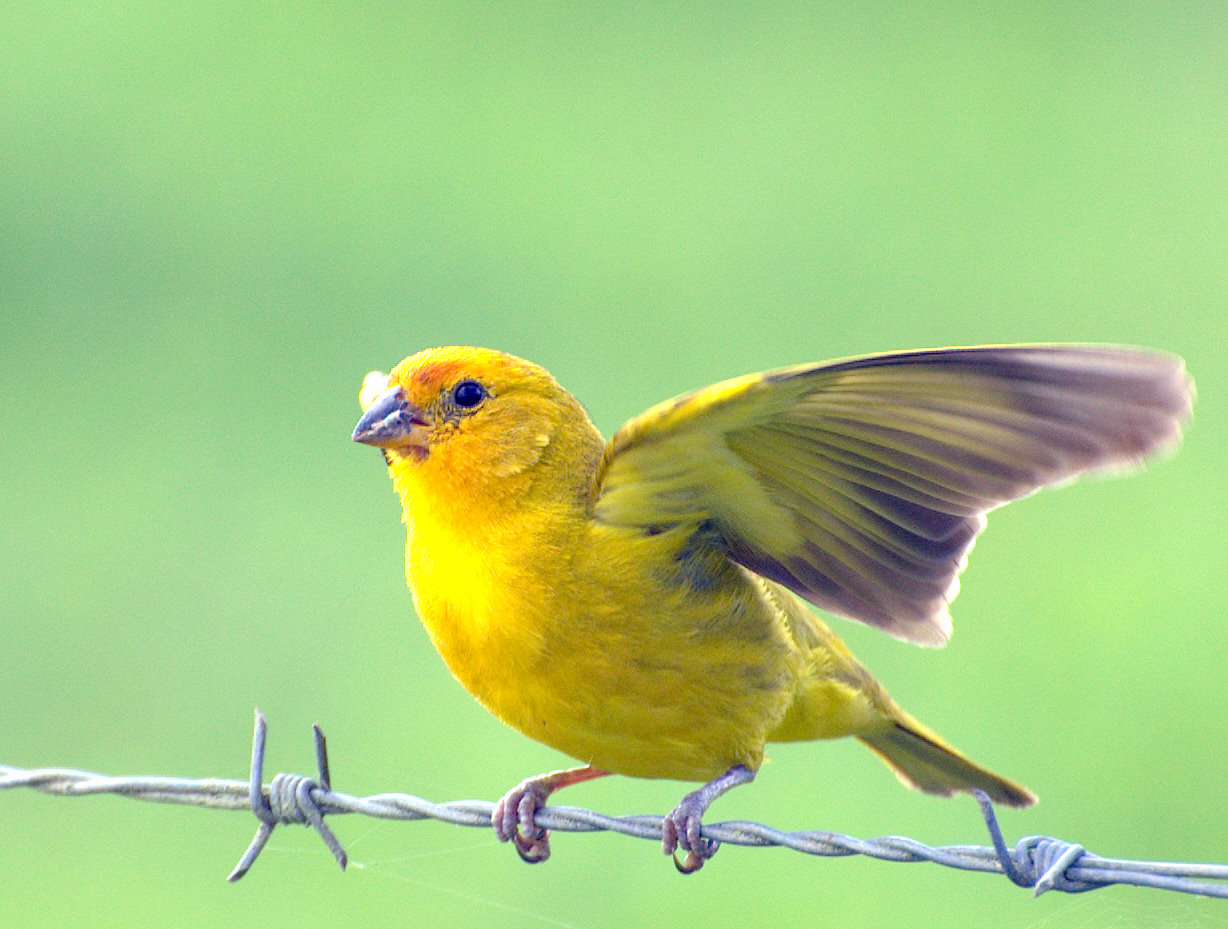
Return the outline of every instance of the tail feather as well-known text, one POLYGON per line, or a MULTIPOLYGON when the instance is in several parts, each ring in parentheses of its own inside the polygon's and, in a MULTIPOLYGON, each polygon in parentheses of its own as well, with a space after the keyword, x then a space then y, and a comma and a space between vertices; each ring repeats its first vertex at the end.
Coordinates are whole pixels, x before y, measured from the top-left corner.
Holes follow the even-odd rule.
POLYGON ((996 802, 1013 807, 1026 807, 1036 802, 1036 796, 1026 788, 980 767, 911 717, 901 712, 885 728, 856 736, 884 760, 907 786, 929 793, 948 796, 957 791, 981 790, 996 802))

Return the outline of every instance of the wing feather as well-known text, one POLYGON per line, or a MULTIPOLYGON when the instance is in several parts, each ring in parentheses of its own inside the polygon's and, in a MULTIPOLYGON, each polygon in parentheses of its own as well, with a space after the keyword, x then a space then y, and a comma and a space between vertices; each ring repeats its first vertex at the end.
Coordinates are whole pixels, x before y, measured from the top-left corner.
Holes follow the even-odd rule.
POLYGON ((824 609, 873 624, 898 637, 930 646, 943 643, 950 634, 948 605, 987 510, 1088 471, 1128 467, 1177 442, 1192 403, 1193 387, 1178 357, 1123 346, 1032 346, 944 349, 869 356, 739 378, 663 403, 625 425, 610 441, 596 479, 594 515, 604 521, 654 532, 666 527, 692 526, 742 565, 789 587, 824 609))

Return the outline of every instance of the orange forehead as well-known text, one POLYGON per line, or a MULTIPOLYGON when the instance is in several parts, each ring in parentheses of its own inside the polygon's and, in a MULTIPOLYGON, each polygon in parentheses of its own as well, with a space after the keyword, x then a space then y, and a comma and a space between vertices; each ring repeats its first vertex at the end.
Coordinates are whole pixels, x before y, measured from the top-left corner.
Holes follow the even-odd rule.
POLYGON ((458 361, 443 361, 414 365, 408 364, 413 359, 407 359, 394 369, 392 377, 407 388, 437 389, 449 383, 460 376, 464 370, 464 365, 458 361))
POLYGON ((471 364, 471 360, 458 348, 435 348, 421 351, 406 358, 394 367, 389 379, 398 384, 409 394, 429 394, 437 392, 461 377, 471 364))
POLYGON ((421 402, 449 388, 460 380, 470 377, 484 380, 506 376, 519 366, 529 369, 534 367, 507 354, 486 349, 458 346, 448 346, 424 350, 403 360, 391 371, 390 380, 400 385, 409 396, 417 398, 421 402))

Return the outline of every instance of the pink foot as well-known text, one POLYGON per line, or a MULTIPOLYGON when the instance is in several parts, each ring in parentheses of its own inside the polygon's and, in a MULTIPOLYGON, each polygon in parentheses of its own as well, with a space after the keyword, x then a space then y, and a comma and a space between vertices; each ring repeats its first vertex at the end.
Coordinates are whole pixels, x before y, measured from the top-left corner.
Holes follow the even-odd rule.
POLYGON ((724 774, 684 797, 678 805, 663 821, 663 852, 672 856, 676 867, 681 873, 688 874, 698 870, 713 856, 719 847, 719 841, 701 836, 702 817, 713 801, 734 787, 752 781, 755 773, 741 764, 731 768, 724 774), (687 854, 680 862, 675 852, 680 849, 687 854))
POLYGON ((557 771, 524 780, 501 798, 492 810, 492 825, 500 841, 513 841, 520 857, 527 863, 540 863, 550 856, 549 834, 547 830, 538 826, 535 821, 536 812, 544 806, 549 795, 561 787, 603 776, 608 773, 590 765, 572 769, 557 771))
POLYGON ((549 832, 537 826, 535 820, 536 811, 544 805, 553 788, 547 781, 546 776, 526 779, 504 795, 496 804, 492 813, 492 822, 497 836, 502 842, 513 841, 520 857, 528 863, 538 863, 547 859, 550 855, 549 832))

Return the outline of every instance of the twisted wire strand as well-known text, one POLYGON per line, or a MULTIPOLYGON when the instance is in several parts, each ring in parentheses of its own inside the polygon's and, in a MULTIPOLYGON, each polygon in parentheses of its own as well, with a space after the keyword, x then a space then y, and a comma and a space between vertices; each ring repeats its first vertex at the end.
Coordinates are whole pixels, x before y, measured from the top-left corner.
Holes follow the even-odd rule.
MULTIPOLYGON (((306 824, 315 829, 344 870, 348 861, 342 846, 324 820, 324 816, 351 813, 392 820, 438 820, 456 825, 490 828, 494 803, 478 799, 437 803, 398 792, 356 797, 331 790, 325 739, 318 727, 313 727, 317 765, 317 777, 280 773, 266 787, 262 781, 267 723, 257 710, 249 781, 149 776, 110 776, 66 768, 21 769, 0 764, 0 790, 23 787, 61 796, 107 793, 148 801, 252 812, 259 822, 256 834, 228 879, 235 882, 249 871, 277 824, 306 824)), ((778 846, 813 855, 832 857, 859 855, 892 862, 929 862, 950 868, 1001 874, 1037 895, 1049 891, 1079 893, 1119 883, 1210 897, 1228 898, 1228 865, 1112 859, 1090 854, 1081 845, 1046 836, 1022 837, 1012 849, 1005 844, 990 799, 978 792, 977 797, 993 846, 961 845, 932 847, 909 837, 889 836, 865 839, 827 831, 782 831, 757 822, 731 821, 703 825, 702 835, 717 842, 750 847, 778 846)), ((538 811, 535 823, 544 828, 567 832, 607 831, 661 842, 663 817, 652 815, 611 816, 571 806, 547 806, 538 811)))

